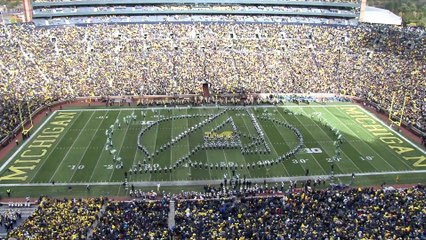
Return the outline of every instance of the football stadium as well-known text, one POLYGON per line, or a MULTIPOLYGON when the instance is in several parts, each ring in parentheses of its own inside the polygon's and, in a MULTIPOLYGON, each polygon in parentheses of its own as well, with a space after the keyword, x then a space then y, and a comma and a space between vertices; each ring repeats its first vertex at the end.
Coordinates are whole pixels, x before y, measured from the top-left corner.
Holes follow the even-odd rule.
POLYGON ((384 9, 369 7, 367 0, 281 0, 277 1, 155 0, 23 0, 22 5, 22 23, 6 21, 8 10, 1 7, 0 55, 0 237, 7 239, 353 239, 426 239, 426 28, 409 26, 399 17, 384 9))

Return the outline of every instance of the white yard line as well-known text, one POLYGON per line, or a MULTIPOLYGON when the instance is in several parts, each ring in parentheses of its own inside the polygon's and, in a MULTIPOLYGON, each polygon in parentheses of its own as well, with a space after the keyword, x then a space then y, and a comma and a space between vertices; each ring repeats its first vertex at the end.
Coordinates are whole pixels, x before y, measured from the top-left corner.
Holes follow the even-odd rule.
POLYGON ((7 161, 4 162, 0 168, 0 172, 2 172, 7 165, 15 158, 17 154, 21 152, 24 147, 30 142, 31 142, 34 137, 38 135, 36 134, 42 129, 44 129, 44 125, 46 125, 55 114, 56 116, 56 112, 54 112, 44 121, 34 133, 30 135, 30 136, 27 140, 23 141, 20 147, 15 152, 15 153, 10 156, 7 161))
MULTIPOLYGON (((132 169, 134 165, 138 165, 136 161, 137 159, 138 151, 140 151, 141 152, 143 157, 145 156, 145 153, 144 153, 137 148, 136 149, 133 159, 131 163, 131 165, 132 169)), ((146 167, 144 163, 144 168, 142 173, 139 174, 142 174, 140 175, 145 174, 145 167, 146 167)), ((125 165, 123 161, 123 168, 126 173, 128 171, 125 169, 125 165)), ((137 136, 139 139, 139 132, 137 136)), ((143 159, 139 159, 138 162, 142 160, 143 159)), ((124 180, 124 174, 123 176, 123 182, 124 180)), ((124 159, 121 160, 124 161, 124 159)), ((129 174, 128 177, 130 177, 129 174)), ((143 164, 142 162, 141 164, 143 164)))
MULTIPOLYGON (((326 173, 327 175, 327 171, 325 171, 325 170, 319 162, 315 156, 315 154, 312 154, 309 156, 313 157, 313 158, 317 165, 321 168, 325 175, 326 173)), ((315 138, 306 127, 305 128, 303 124, 296 115, 295 118, 306 131, 307 132, 311 135, 314 140, 315 138)), ((283 114, 281 112, 277 111, 286 122, 288 122, 285 118, 283 114)), ((301 166, 305 173, 307 168, 304 167, 304 165, 299 163, 300 167, 301 166)), ((305 147, 306 147, 304 142, 303 145, 305 147)), ((284 138, 280 132, 280 135, 284 138)), ((319 144, 322 146, 320 143, 319 144)), ((290 122, 289 124, 291 124, 290 122)))
MULTIPOLYGON (((76 138, 74 140, 70 147, 63 158, 62 159, 62 160, 51 177, 48 182, 50 183, 53 179, 56 174, 61 167, 68 155, 71 151, 75 144, 75 143, 79 142, 76 140, 79 139, 79 138, 83 132, 83 131, 90 121, 94 114, 94 112, 93 112, 89 119, 89 121, 88 119, 82 129, 80 129, 80 131, 76 138)), ((85 150, 86 152, 89 146, 87 146, 87 148, 85 150)), ((47 157, 46 159, 48 159, 47 157)))
MULTIPOLYGON (((185 146, 188 150, 188 154, 191 150, 191 147, 189 139, 190 136, 188 135, 186 138, 187 145, 185 146)), ((187 170, 188 170, 187 175, 189 174, 192 178, 191 168, 189 164, 187 163, 186 163, 188 167, 187 170)), ((185 118, 187 119, 186 123, 187 127, 187 130, 189 127, 189 120, 192 118, 185 118)), ((209 174, 210 179, 212 179, 212 177, 210 167, 208 167, 210 176, 209 174)), ((206 154, 206 162, 209 162, 207 154, 207 151, 206 154)), ((184 165, 180 165, 180 168, 185 169, 184 165)), ((188 109, 186 109, 186 114, 190 114, 188 112, 188 109)), ((198 150, 201 151, 206 151, 204 150, 198 150)), ((191 157, 190 155, 189 160, 191 157)), ((178 166, 177 168, 179 168, 178 166)))
MULTIPOLYGON (((228 175, 231 179, 233 177, 231 173, 233 171, 231 170, 230 170, 227 157, 226 156, 225 150, 223 148, 222 150, 222 154, 223 152, 224 159, 226 163, 226 167, 225 167, 227 174, 230 174, 228 175)), ((223 113, 226 114, 225 118, 226 120, 228 115, 229 116, 227 112, 223 113)), ((207 155, 209 151, 207 150, 208 151, 204 150, 206 151, 206 155, 207 155)), ((215 112, 214 110, 212 114, 213 114, 214 116, 215 112)), ((220 165, 219 163, 219 167, 220 169, 220 165)))
MULTIPOLYGON (((95 167, 92 172, 89 181, 90 182, 92 181, 94 174, 96 171, 97 169, 98 171, 98 166, 100 161, 98 160, 102 159, 102 157, 105 153, 109 151, 105 150, 105 146, 106 146, 107 141, 106 139, 104 146, 103 144, 101 155, 100 153, 96 163, 95 167)), ((115 169, 117 164, 115 163, 113 163, 113 170, 115 169)), ((115 124, 115 120, 119 118, 120 112, 119 113, 115 119, 114 122, 115 124)), ((130 124, 127 126, 129 129, 130 124)), ((106 129, 102 129, 102 131, 104 130, 106 129)), ((99 130, 101 130, 100 127, 99 130)))
MULTIPOLYGON (((278 156, 280 156, 273 145, 271 141, 263 129, 264 128, 262 128, 263 134, 264 132, 265 140, 269 141, 269 143, 271 147, 271 148, 275 153, 278 156)), ((290 174, 287 169, 283 162, 280 162, 280 163, 283 167, 285 171, 287 174, 287 176, 290 176, 290 174)), ((262 127, 262 126, 259 122, 259 127, 262 127)), ((303 170, 305 171, 305 170, 301 164, 303 170)), ((255 117, 256 119, 256 114, 255 117)), ((280 135, 282 136, 281 133, 280 135)))
MULTIPOLYGON (((84 157, 86 153, 88 148, 87 147, 81 156, 77 164, 75 165, 78 166, 79 166, 84 157)), ((77 171, 78 171, 78 167, 76 167, 76 168, 70 178, 67 182, 70 182, 74 176, 77 171)), ((89 147, 90 145, 90 144, 93 140, 93 139, 96 135, 99 129, 98 127, 98 129, 92 136, 89 142, 89 147)), ((102 119, 102 120, 99 125, 100 127, 106 118, 104 117, 108 114, 107 113, 106 111, 102 119)), ((93 113, 87 122, 86 121, 85 127, 88 124, 93 116, 93 113)), ((84 130, 84 127, 83 128, 84 130)))
MULTIPOLYGON (((350 161, 355 168, 357 168, 359 172, 362 172, 359 168, 349 156, 343 151, 342 150, 342 154, 346 156, 350 161)), ((312 120, 315 124, 327 137, 327 138, 331 140, 334 146, 334 140, 328 136, 328 135, 316 122, 312 120)), ((322 146, 323 146, 319 140, 318 143, 319 144, 322 146)), ((306 113, 306 114, 310 114, 308 113, 304 110, 302 111, 306 113)), ((339 166, 336 164, 338 166, 335 166, 341 170, 339 166)), ((347 141, 345 142, 349 142, 351 141, 347 141)))
MULTIPOLYGON (((169 167, 173 166, 172 165, 173 153, 173 148, 170 148, 170 165, 169 167)), ((173 123, 175 120, 176 119, 171 119, 171 138, 174 138, 173 133, 174 133, 173 129, 174 131, 173 127, 173 123)), ((169 173, 170 178, 170 182, 172 179, 172 175, 173 174, 169 173)), ((172 109, 171 115, 174 116, 174 109, 172 109)))
MULTIPOLYGON (((353 136, 355 136, 359 139, 363 139, 349 127, 339 118, 332 113, 326 108, 325 108, 329 115, 336 119, 346 128, 351 132, 352 132, 353 136)), ((384 162, 393 169, 396 170, 395 167, 394 167, 390 164, 373 148, 368 144, 364 144, 378 156, 384 162)), ((354 145, 351 144, 356 151, 361 155, 358 156, 363 156, 354 145)), ((363 130, 364 130, 370 134, 368 131, 361 126, 363 130)), ((372 163, 371 166, 372 166, 378 170, 372 163)), ((347 115, 346 112, 345 114, 347 115)))
MULTIPOLYGON (((244 117, 246 116, 241 116, 242 121, 243 120, 245 127, 246 125, 247 131, 251 132, 250 131, 249 126, 247 125, 244 117)), ((251 172, 248 168, 247 171, 251 179, 251 172)), ((245 162, 245 165, 248 165, 247 161, 245 161, 245 157, 246 156, 242 155, 245 162)), ((273 146, 271 144, 271 148, 273 148, 275 152, 276 152, 273 146)), ((257 118, 256 117, 256 115, 253 116, 255 117, 258 122, 259 122, 257 118)), ((284 165, 283 165, 286 172, 288 174, 287 170, 286 170, 284 165)), ((255 132, 257 133, 256 130, 255 132)), ((262 157, 261 158, 263 161, 262 157)), ((254 114, 253 112, 252 114, 254 114)), ((247 117, 249 117, 248 115, 247 117)), ((264 135, 266 135, 265 133, 264 135)), ((260 127, 260 124, 259 125, 260 127)))
MULTIPOLYGON (((133 120, 133 118, 127 126, 126 131, 121 144, 120 149, 117 154, 117 157, 119 157, 125 141, 127 137, 127 133, 131 124, 133 120)), ((111 174, 109 178, 109 181, 111 181, 113 174, 116 169, 117 162, 113 162, 113 168, 111 172, 111 174)), ((120 118, 121 111, 120 111, 116 119, 120 120, 119 121, 120 123, 121 116, 120 118)), ((124 161, 124 159, 121 160, 124 161)), ((123 125, 125 124, 124 122, 123 125)), ((133 164, 132 167, 133 169, 133 164)), ((137 170, 139 170, 138 168, 137 170)), ((136 174, 135 172, 134 174, 136 174)))
MULTIPOLYGON (((232 173, 232 170, 230 170, 229 169, 228 159, 227 158, 224 150, 222 150, 223 156, 224 154, 224 159, 226 163, 226 167, 227 165, 226 169, 228 170, 226 170, 229 174, 230 177, 232 178, 233 177, 231 173, 229 172, 231 171, 232 173)), ((237 169, 238 171, 238 168, 237 169)))
MULTIPOLYGON (((282 181, 287 182, 291 180, 303 181, 321 178, 329 179, 330 175, 314 175, 312 176, 303 176, 285 177, 263 178, 255 178, 249 179, 253 182, 258 183, 263 183, 265 179, 269 182, 280 182, 282 181)), ((215 180, 205 180, 183 181, 162 181, 160 186, 200 186, 210 184, 220 184, 224 179, 217 179, 215 180)), ((426 170, 412 170, 408 171, 396 171, 374 172, 370 172, 360 173, 356 174, 357 177, 364 176, 383 176, 393 174, 403 175, 404 174, 416 174, 425 173, 426 175, 426 170)), ((123 184, 120 182, 102 182, 96 183, 84 182, 79 183, 55 183, 55 186, 86 186, 89 184, 92 186, 119 186, 123 184)), ((47 186, 51 187, 53 185, 49 183, 26 183, 22 184, 16 183, 14 184, 1 184, 2 187, 20 187, 43 186, 47 186)), ((129 184, 132 184, 136 187, 156 187, 158 182, 144 181, 139 181, 137 182, 129 182, 129 184)), ((351 177, 353 174, 335 174, 334 176, 338 178, 341 177, 351 177)))
MULTIPOLYGON (((156 159, 155 154, 155 150, 157 146, 156 142, 158 137, 158 131, 160 127, 161 124, 159 123, 156 124, 157 130, 156 128, 155 140, 152 142, 154 142, 154 146, 153 150, 154 156, 151 160, 150 165, 151 163, 151 169, 153 168, 155 157, 156 159)), ((160 120, 161 111, 159 111, 155 114, 157 114, 157 123, 160 120)), ((152 178, 152 174, 149 170, 146 172, 149 172, 149 179, 151 182, 152 178)), ((130 180, 132 176, 130 176, 129 179, 130 180)), ((132 166, 133 168, 133 165, 132 166)))
MULTIPOLYGON (((31 182, 35 177, 40 170, 44 166, 47 161, 47 158, 48 160, 50 156, 54 151, 54 150, 58 144, 62 141, 63 137, 65 137, 67 135, 67 131, 68 131, 72 128, 67 128, 69 129, 65 132, 63 132, 63 134, 55 143, 55 145, 53 149, 52 147, 52 151, 50 151, 48 155, 45 157, 43 162, 42 163, 31 178, 30 181, 31 182)), ((80 117, 81 113, 77 116, 78 117, 73 118, 72 123, 73 124, 69 125, 71 127, 77 120, 80 117)), ((42 128, 42 126, 39 127, 42 128)), ((62 164, 62 161, 61 162, 62 164)))

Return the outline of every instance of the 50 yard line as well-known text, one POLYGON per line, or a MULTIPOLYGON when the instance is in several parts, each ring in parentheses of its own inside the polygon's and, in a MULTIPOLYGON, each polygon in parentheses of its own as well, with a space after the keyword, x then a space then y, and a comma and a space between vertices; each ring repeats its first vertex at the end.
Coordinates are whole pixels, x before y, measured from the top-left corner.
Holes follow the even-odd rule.
MULTIPOLYGON (((266 140, 270 143, 269 144, 275 153, 275 155, 280 156, 273 145, 271 140, 269 138, 268 134, 265 134, 266 132, 263 128, 263 126, 259 123, 259 121, 258 120, 259 127, 261 127, 262 129, 260 130, 262 130, 265 136, 265 142, 266 140)), ((287 176, 291 176, 286 167, 284 163, 282 162, 279 163, 283 166, 284 170, 287 174, 287 176)), ((253 113, 255 118, 257 119, 257 116, 253 113)), ((266 165, 265 167, 265 171, 267 169, 266 165)), ((262 160, 263 160, 262 156, 260 156, 262 160)), ((281 137, 283 136, 280 133, 281 137)), ((302 169, 304 169, 303 167, 302 165, 302 169)), ((267 170, 268 172, 270 171, 268 170, 267 170)), ((268 169, 270 169, 269 167, 268 169)))

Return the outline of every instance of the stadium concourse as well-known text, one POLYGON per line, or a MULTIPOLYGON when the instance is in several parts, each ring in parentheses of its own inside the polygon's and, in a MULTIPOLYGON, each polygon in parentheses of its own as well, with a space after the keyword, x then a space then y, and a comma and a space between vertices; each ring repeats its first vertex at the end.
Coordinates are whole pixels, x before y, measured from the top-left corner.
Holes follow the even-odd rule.
POLYGON ((173 24, 92 25, 85 27, 72 26, 51 28, 37 28, 32 25, 8 25, 0 29, 0 65, 2 76, 0 84, 1 91, 0 100, 0 139, 8 137, 21 121, 19 107, 24 118, 28 112, 57 100, 73 99, 80 96, 106 96, 202 93, 201 84, 208 81, 214 94, 242 92, 249 93, 329 93, 351 95, 376 104, 384 111, 392 108, 396 118, 405 110, 403 120, 410 127, 416 127, 424 132, 426 125, 425 32, 423 28, 396 27, 379 25, 335 26, 268 24, 173 24))
POLYGON ((333 189, 318 189, 312 185, 296 189, 297 182, 289 186, 267 185, 247 187, 247 185, 222 186, 222 188, 205 187, 205 193, 185 192, 178 194, 165 194, 157 195, 152 192, 132 201, 116 202, 103 198, 75 199, 52 199, 40 197, 37 210, 22 224, 8 233, 9 238, 28 239, 205 239, 426 239, 426 189, 423 185, 402 189, 385 188, 375 189, 371 188, 333 189), (171 216, 175 220, 169 222, 171 216), (169 213, 169 209, 176 209, 169 213))

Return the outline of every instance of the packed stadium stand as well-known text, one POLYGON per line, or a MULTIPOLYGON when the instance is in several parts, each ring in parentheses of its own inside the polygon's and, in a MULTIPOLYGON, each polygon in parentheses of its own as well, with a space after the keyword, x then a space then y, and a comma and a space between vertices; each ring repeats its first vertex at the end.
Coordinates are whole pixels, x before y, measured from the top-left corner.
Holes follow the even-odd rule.
POLYGON ((223 199, 189 200, 179 201, 176 213, 176 225, 174 229, 175 236, 180 239, 304 239, 368 239, 389 238, 395 236, 412 239, 424 237, 424 218, 425 211, 419 206, 424 206, 425 200, 424 189, 420 190, 409 189, 401 191, 389 191, 366 189, 353 189, 345 192, 332 190, 308 192, 297 192, 274 196, 257 196, 223 199))
POLYGON ((33 214, 37 207, 31 205, 31 203, 27 202, 19 202, 15 203, 10 201, 7 205, 5 204, 0 207, 0 237, 3 238, 7 236, 8 232, 21 224, 29 217, 33 214))
POLYGON ((169 199, 163 198, 162 200, 144 201, 116 202, 109 202, 106 207, 104 213, 100 219, 96 229, 92 235, 93 239, 114 239, 118 237, 121 239, 145 239, 149 238, 160 239, 165 239, 169 236, 168 231, 168 224, 167 220, 169 211, 169 199))
POLYGON ((116 202, 105 199, 68 199, 60 200, 45 198, 40 199, 38 209, 21 226, 9 232, 9 236, 21 239, 64 239, 228 239, 378 239, 383 238, 422 239, 426 237, 426 194, 424 186, 419 185, 413 188, 399 189, 388 189, 356 188, 348 190, 322 190, 304 191, 275 186, 256 186, 234 190, 228 188, 216 189, 214 194, 211 193, 212 189, 204 193, 184 192, 177 195, 166 195, 155 200, 141 199, 124 202, 116 202), (174 225, 168 225, 169 202, 176 204, 176 209, 172 214, 176 220, 174 225))
POLYGON ((36 211, 21 225, 9 232, 9 235, 21 239, 84 239, 90 231, 93 224, 99 218, 98 214, 104 204, 105 199, 101 198, 83 199, 65 199, 61 200, 57 199, 50 199, 45 197, 41 197, 38 202, 39 205, 36 211))
POLYGON ((51 28, 40 28, 33 25, 9 25, 0 29, 0 66, 3 76, 1 86, 2 113, 0 139, 10 135, 20 121, 19 108, 29 111, 53 101, 85 96, 152 95, 161 94, 201 94, 200 84, 206 81, 211 83, 212 92, 218 94, 243 90, 249 93, 329 93, 355 96, 376 104, 379 109, 388 110, 395 96, 394 109, 400 109, 407 98, 403 120, 409 126, 424 131, 425 123, 425 32, 423 28, 402 28, 382 25, 330 26, 271 24, 183 24, 161 23, 163 24, 93 25, 85 27, 74 26, 51 28))

